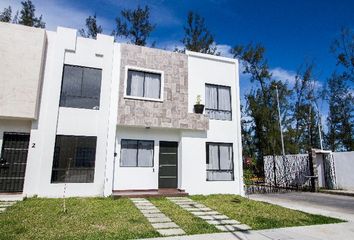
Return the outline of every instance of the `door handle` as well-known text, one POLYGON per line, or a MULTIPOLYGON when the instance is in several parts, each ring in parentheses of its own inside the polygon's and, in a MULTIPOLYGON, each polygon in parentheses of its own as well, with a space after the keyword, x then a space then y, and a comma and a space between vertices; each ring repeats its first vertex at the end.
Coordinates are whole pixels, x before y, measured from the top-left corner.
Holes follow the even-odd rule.
POLYGON ((9 167, 9 163, 3 158, 1 158, 0 161, 0 168, 8 168, 9 167))

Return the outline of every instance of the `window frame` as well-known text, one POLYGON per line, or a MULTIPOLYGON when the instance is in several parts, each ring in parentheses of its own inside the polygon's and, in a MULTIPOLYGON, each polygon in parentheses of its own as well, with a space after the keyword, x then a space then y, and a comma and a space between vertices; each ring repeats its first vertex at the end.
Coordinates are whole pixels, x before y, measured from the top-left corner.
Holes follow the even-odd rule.
POLYGON ((124 89, 124 98, 127 99, 139 100, 148 101, 163 102, 164 98, 163 99, 164 93, 164 72, 160 70, 151 69, 138 67, 134 66, 127 65, 126 67, 125 65, 125 70, 124 89), (160 76, 160 98, 152 98, 135 96, 127 95, 128 83, 128 72, 129 70, 142 72, 146 73, 159 74, 160 76))
MULTIPOLYGON (((223 112, 225 112, 230 113, 231 117, 231 119, 230 120, 226 119, 218 119, 212 118, 212 119, 208 117, 210 120, 229 121, 231 121, 233 120, 232 113, 232 97, 231 86, 223 85, 214 84, 210 83, 205 83, 205 91, 206 89, 207 85, 212 86, 217 88, 217 106, 219 109, 219 88, 228 88, 230 92, 230 110, 214 109, 205 107, 205 113, 208 110, 223 112)), ((208 115, 207 112, 206 115, 208 115)), ((206 96, 205 97, 206 99, 206 96)))
MULTIPOLYGON (((52 159, 51 175, 50 184, 93 184, 95 181, 96 166, 97 154, 97 136, 77 135, 72 135, 58 134, 54 137, 56 137, 54 145, 53 155, 52 159), (55 155, 58 148, 56 145, 57 143, 57 137, 73 137, 77 138, 84 137, 90 137, 95 139, 95 152, 94 157, 93 176, 92 181, 80 182, 60 181, 53 181, 53 171, 55 160, 55 155)), ((77 146, 76 146, 75 150, 74 161, 73 161, 76 165, 77 161, 76 157, 77 155, 77 146)), ((89 167, 84 167, 80 167, 77 168, 87 168, 89 167)), ((71 169, 72 169, 70 165, 69 167, 71 169)))
POLYGON ((212 181, 210 182, 219 181, 233 181, 235 180, 234 171, 234 152, 233 143, 227 142, 206 142, 206 165, 210 164, 209 163, 209 145, 217 145, 218 147, 218 169, 207 169, 206 167, 206 172, 231 172, 232 174, 232 178, 229 180, 210 180, 208 179, 208 175, 206 175, 206 181, 212 181), (220 152, 220 146, 223 146, 221 145, 227 146, 231 146, 232 155, 231 156, 232 168, 228 170, 224 169, 221 169, 220 152))
MULTIPOLYGON (((62 76, 60 94, 59 103, 59 107, 66 108, 82 109, 91 110, 96 110, 94 111, 100 110, 101 106, 101 97, 103 73, 103 69, 102 68, 83 66, 82 65, 68 64, 64 63, 63 65, 62 72, 62 76), (64 80, 64 74, 65 66, 76 67, 83 69, 84 68, 96 70, 100 70, 101 72, 101 76, 100 87, 99 96, 98 98, 90 97, 86 97, 84 98, 93 99, 98 99, 98 107, 97 109, 93 108, 77 107, 65 106, 61 106, 62 93, 64 80)), ((83 77, 82 76, 80 88, 82 92, 83 81, 83 77)), ((79 96, 70 96, 73 97, 78 97, 79 99, 79 96)), ((85 97, 80 97, 83 98, 85 97)))
POLYGON ((154 162, 155 152, 155 142, 154 140, 136 139, 131 139, 123 138, 125 139, 121 139, 120 144, 120 152, 119 167, 124 168, 153 168, 154 166, 155 160, 154 162), (122 165, 122 152, 123 148, 122 147, 122 142, 124 141, 137 141, 137 146, 136 151, 137 149, 136 160, 136 165, 134 166, 126 166, 122 165), (139 161, 138 163, 139 157, 139 142, 152 142, 152 146, 153 151, 152 158, 152 165, 150 166, 139 166, 139 161))

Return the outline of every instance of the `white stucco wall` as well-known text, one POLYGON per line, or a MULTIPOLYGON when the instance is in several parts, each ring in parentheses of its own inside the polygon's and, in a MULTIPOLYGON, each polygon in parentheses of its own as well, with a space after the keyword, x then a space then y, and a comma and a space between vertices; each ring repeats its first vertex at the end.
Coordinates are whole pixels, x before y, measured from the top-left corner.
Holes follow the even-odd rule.
POLYGON ((323 159, 323 155, 321 154, 316 154, 316 166, 318 173, 318 184, 320 188, 324 188, 326 186, 325 179, 325 172, 323 159))
MULTIPOLYGON (((128 190, 132 189, 136 190, 149 189, 158 189, 159 156, 159 141, 171 141, 180 142, 180 134, 179 130, 161 129, 148 129, 140 127, 139 128, 131 127, 124 127, 120 126, 117 128, 116 149, 117 155, 114 162, 115 169, 114 174, 114 190, 128 190), (153 167, 120 167, 121 139, 154 140, 154 161, 153 167)), ((182 159, 179 154, 178 159, 178 166, 180 166, 182 159)), ((181 147, 179 143, 179 148, 181 147)))
POLYGON ((334 152, 333 154, 335 166, 335 170, 337 185, 338 188, 349 190, 354 190, 354 151, 350 151, 352 152, 334 152))
MULTIPOLYGON (((100 196, 104 194, 104 180, 107 151, 108 126, 111 103, 111 91, 113 60, 113 37, 102 35, 98 35, 97 40, 81 38, 76 36, 76 30, 63 28, 58 27, 57 32, 47 32, 48 38, 48 52, 44 76, 43 95, 40 107, 40 119, 32 125, 31 142, 36 144, 36 148, 30 150, 28 159, 24 191, 24 195, 30 196, 35 195, 47 197, 63 197, 64 184, 60 183, 50 184, 51 178, 55 140, 57 134, 67 135, 88 136, 97 136, 94 183, 66 183, 66 196, 100 196), (60 92, 62 80, 63 64, 69 64, 81 66, 98 68, 102 69, 101 91, 100 98, 100 110, 94 110, 59 107, 60 92)), ((113 160, 113 151, 111 154, 111 160, 113 160)))
POLYGON ((238 64, 237 60, 190 52, 187 52, 188 58, 188 85, 189 112, 193 112, 193 107, 196 101, 197 95, 201 95, 202 101, 204 104, 205 96, 205 83, 229 86, 231 87, 232 111, 232 121, 213 120, 209 120, 209 129, 207 132, 187 131, 183 131, 181 139, 182 151, 182 183, 181 187, 191 194, 201 194, 224 193, 243 194, 242 154, 240 122, 240 110, 238 64), (224 142, 233 144, 234 159, 234 181, 206 181, 206 142, 224 142))
POLYGON ((16 24, 12 24, 0 22, 0 57, 1 61, 0 68, 0 118, 36 119, 37 115, 41 89, 43 64, 46 47, 46 39, 45 30, 37 28, 29 27, 16 24))

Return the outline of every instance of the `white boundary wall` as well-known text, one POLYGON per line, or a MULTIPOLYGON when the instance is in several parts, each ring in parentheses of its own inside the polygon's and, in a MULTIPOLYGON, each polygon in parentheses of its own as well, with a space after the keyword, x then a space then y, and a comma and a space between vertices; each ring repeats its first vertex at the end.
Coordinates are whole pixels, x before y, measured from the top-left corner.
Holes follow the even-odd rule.
POLYGON ((354 151, 350 151, 352 152, 334 152, 333 154, 335 166, 335 171, 337 183, 337 187, 341 189, 352 190, 354 190, 354 151))

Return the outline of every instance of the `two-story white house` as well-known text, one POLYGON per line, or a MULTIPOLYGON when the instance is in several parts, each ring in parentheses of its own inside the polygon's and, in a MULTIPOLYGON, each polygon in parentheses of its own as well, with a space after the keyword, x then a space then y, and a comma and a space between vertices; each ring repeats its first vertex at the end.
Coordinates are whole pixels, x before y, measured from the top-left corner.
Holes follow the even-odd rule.
POLYGON ((242 156, 240 120, 239 69, 238 60, 187 51, 185 54, 115 42, 113 37, 99 34, 96 40, 78 37, 76 30, 58 27, 56 32, 5 23, 0 23, 0 147, 1 151, 0 170, 0 193, 18 192, 25 196, 62 197, 65 190, 65 196, 98 196, 166 193, 171 194, 209 194, 220 193, 243 194, 242 156), (199 94, 205 107, 203 114, 195 113, 193 108, 199 94))

